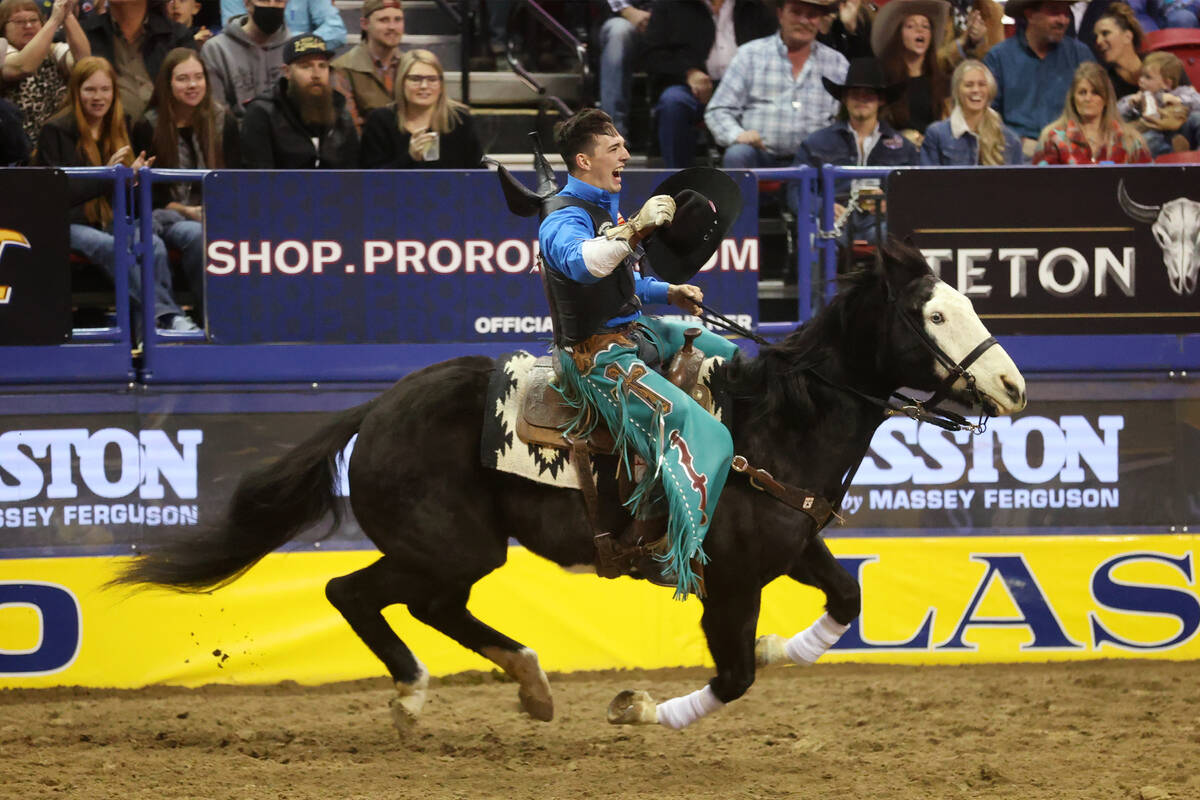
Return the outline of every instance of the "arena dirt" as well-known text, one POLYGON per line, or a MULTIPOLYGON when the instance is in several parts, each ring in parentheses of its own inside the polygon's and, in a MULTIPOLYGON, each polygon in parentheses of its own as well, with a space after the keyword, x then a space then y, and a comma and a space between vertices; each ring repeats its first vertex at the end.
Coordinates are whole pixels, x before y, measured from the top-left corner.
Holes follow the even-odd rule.
POLYGON ((700 669, 552 675, 558 716, 547 725, 518 714, 515 685, 490 674, 472 673, 436 680, 421 723, 404 739, 390 726, 388 681, 380 679, 315 687, 293 685, 128 691, 69 689, 0 692, 0 797, 159 800, 166 798, 327 800, 393 798, 436 800, 491 798, 885 798, 892 800, 951 798, 1087 799, 1116 798, 1200 798, 1200 662, 1106 661, 1031 665, 909 668, 845 664, 765 670, 746 698, 684 731, 610 726, 603 717, 608 701, 622 688, 644 688, 660 700, 700 688, 710 674, 700 669))

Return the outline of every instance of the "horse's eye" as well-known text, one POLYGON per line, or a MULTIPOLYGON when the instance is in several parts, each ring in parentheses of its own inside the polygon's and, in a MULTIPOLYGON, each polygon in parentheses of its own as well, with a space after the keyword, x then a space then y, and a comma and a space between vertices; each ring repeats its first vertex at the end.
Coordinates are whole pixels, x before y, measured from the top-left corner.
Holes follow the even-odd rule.
POLYGON ((939 325, 945 323, 945 316, 941 312, 935 311, 930 316, 930 321, 934 324, 939 325))

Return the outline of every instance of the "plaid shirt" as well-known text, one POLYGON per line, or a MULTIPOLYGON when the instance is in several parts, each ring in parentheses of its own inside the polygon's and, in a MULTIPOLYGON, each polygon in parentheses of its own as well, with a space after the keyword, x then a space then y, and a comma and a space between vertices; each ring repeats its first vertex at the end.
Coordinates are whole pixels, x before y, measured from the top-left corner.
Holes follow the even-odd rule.
POLYGON ((1140 137, 1130 135, 1131 149, 1127 151, 1122 142, 1121 124, 1114 122, 1108 141, 1097 153, 1093 153, 1086 137, 1081 128, 1073 120, 1067 120, 1065 128, 1056 127, 1045 132, 1043 138, 1033 156, 1032 163, 1037 164, 1091 164, 1110 161, 1116 164, 1147 163, 1153 159, 1140 137))
POLYGON ((811 44, 811 52, 799 75, 794 79, 786 47, 780 35, 774 35, 748 42, 739 48, 707 107, 705 122, 717 143, 723 147, 729 147, 743 131, 754 130, 759 131, 768 152, 781 157, 793 155, 807 135, 832 124, 840 105, 824 88, 821 78, 825 77, 840 84, 845 78, 849 61, 840 53, 816 41, 811 44))

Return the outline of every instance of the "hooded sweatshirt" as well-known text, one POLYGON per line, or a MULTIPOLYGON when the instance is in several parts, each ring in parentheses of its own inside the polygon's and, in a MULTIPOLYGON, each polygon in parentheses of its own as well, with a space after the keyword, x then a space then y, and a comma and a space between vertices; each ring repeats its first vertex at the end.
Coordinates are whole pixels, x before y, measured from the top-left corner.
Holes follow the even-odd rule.
POLYGON ((222 32, 205 43, 200 55, 208 68, 214 87, 213 92, 239 119, 243 116, 246 105, 258 95, 271 89, 282 74, 283 62, 283 46, 291 36, 286 26, 281 26, 263 45, 254 41, 243 27, 248 18, 248 14, 232 18, 222 32))

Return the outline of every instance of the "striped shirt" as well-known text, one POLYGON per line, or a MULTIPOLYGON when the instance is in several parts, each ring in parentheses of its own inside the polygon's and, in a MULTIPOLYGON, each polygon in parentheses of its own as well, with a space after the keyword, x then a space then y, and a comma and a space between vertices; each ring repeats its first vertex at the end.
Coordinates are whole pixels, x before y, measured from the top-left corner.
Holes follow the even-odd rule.
POLYGON ((811 52, 799 75, 794 78, 786 47, 779 34, 744 43, 738 50, 707 107, 705 122, 717 143, 728 148, 746 129, 759 131, 768 152, 781 157, 794 155, 804 137, 833 123, 839 107, 837 100, 825 90, 820 78, 825 77, 840 84, 845 78, 849 63, 841 53, 816 41, 811 44, 811 52))

